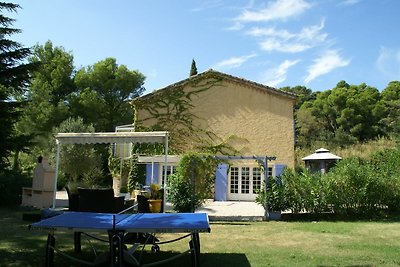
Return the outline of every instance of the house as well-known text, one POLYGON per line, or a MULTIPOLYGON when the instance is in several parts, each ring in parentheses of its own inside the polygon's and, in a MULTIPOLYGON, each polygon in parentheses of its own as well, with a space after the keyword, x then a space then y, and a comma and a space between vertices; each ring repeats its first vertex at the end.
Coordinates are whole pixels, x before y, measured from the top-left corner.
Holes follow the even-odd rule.
MULTIPOLYGON (((170 135, 169 143, 171 152, 178 155, 190 150, 212 153, 216 155, 275 156, 276 160, 268 163, 268 175, 274 175, 281 171, 283 165, 293 168, 295 160, 294 149, 294 126, 293 107, 296 99, 295 95, 244 79, 213 70, 209 70, 135 99, 132 103, 135 113, 134 127, 136 131, 168 131, 170 135)), ((262 177, 262 171, 256 160, 249 160, 248 156, 245 160, 236 159, 225 166, 220 166, 217 178, 225 191, 221 193, 221 185, 216 188, 216 200, 254 200, 256 190, 260 188, 262 177)), ((150 168, 153 178, 159 182, 163 181, 164 169, 163 163, 153 161, 150 168)), ((174 172, 174 162, 168 167, 168 173, 174 172)))

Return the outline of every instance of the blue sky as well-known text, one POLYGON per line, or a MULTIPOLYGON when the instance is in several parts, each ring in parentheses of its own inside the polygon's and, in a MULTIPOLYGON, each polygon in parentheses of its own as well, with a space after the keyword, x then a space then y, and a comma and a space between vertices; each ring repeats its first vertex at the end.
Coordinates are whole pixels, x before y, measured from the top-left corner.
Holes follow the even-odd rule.
POLYGON ((148 0, 144 1, 132 0, 13 0, 23 8, 11 16, 18 20, 13 25, 24 32, 12 37, 28 47, 51 40, 55 46, 61 46, 74 55, 75 66, 79 68, 93 64, 108 57, 115 57, 118 63, 140 71, 146 76, 145 86, 148 93, 188 77, 192 58, 196 60, 198 71, 202 72, 212 68, 219 71, 275 87, 303 85, 317 92, 333 88, 342 79, 351 84, 365 83, 382 90, 393 80, 400 80, 400 15, 400 0, 273 0, 269 1, 249 0, 148 0))

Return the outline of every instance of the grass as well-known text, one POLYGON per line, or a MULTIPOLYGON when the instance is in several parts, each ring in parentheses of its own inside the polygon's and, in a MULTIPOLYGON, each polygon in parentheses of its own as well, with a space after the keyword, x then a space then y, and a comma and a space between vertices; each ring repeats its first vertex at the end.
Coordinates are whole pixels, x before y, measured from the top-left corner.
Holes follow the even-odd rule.
MULTIPOLYGON (((231 266, 243 267, 270 266, 400 266, 400 259, 398 255, 400 248, 400 217, 391 217, 390 219, 354 221, 323 221, 301 220, 294 221, 241 223, 227 222, 216 222, 211 224, 211 234, 200 234, 202 254, 200 260, 202 266, 216 266, 220 267, 231 266)), ((14 209, 8 208, 0 208, 0 266, 44 266, 44 248, 46 241, 46 233, 28 230, 29 222, 22 220, 22 214, 24 210, 18 207, 14 209)), ((176 253, 187 249, 186 240, 160 247, 162 252, 155 257, 171 256, 176 253)), ((62 248, 72 253, 73 248, 72 235, 64 232, 61 237, 62 248)), ((55 266, 78 266, 56 255, 55 260, 55 266)), ((187 256, 167 266, 190 266, 189 256, 187 256)), ((144 257, 152 257, 151 253, 146 253, 144 257)))

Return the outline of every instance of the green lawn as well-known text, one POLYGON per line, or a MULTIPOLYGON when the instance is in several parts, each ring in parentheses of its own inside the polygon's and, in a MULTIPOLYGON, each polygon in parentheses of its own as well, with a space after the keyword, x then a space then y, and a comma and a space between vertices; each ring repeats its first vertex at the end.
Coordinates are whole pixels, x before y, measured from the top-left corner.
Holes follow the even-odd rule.
MULTIPOLYGON (((400 220, 392 219, 377 221, 309 221, 234 223, 211 223, 211 234, 201 234, 201 266, 216 266, 220 267, 229 266, 247 267, 266 266, 400 266, 400 220)), ((46 233, 28 230, 29 222, 22 221, 22 208, 10 209, 0 208, 0 266, 43 266, 44 254, 44 247, 46 240, 46 233)), ((181 241, 175 244, 162 247, 157 257, 169 256, 188 247, 186 241, 181 241)), ((61 241, 63 249, 72 252, 73 244, 71 235, 67 233, 61 235, 61 241)), ((78 266, 56 255, 56 266, 78 266)), ((190 265, 189 256, 169 266, 183 266, 190 265)), ((90 258, 91 254, 83 255, 90 258)), ((144 256, 153 256, 149 253, 144 256)), ((159 238, 168 237, 164 235, 159 238)))

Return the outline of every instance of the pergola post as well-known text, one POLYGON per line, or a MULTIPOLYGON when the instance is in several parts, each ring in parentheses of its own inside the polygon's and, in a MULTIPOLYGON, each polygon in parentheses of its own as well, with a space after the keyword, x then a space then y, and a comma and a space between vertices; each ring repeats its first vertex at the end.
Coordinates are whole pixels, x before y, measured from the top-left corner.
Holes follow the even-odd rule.
MULTIPOLYGON (((264 179, 265 187, 264 185, 265 195, 269 194, 268 193, 268 161, 268 157, 265 157, 263 161, 264 173, 264 179)), ((264 205, 264 219, 267 219, 269 216, 269 212, 267 202, 265 202, 264 205)))
POLYGON ((56 159, 56 164, 55 173, 54 186, 53 191, 54 189, 53 196, 53 203, 52 208, 54 209, 56 205, 56 197, 57 187, 58 175, 59 167, 60 149, 60 143, 57 139, 56 141, 57 146, 56 159))
POLYGON ((165 152, 164 167, 164 174, 163 189, 163 212, 165 212, 166 204, 166 188, 165 184, 167 180, 167 173, 168 155, 168 133, 166 133, 164 143, 165 152))

